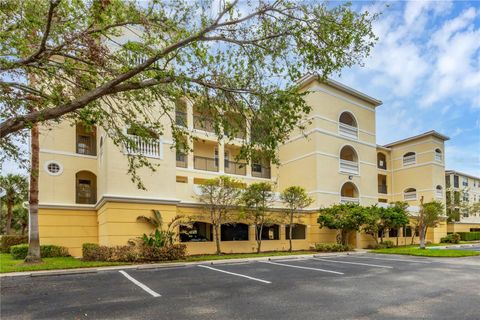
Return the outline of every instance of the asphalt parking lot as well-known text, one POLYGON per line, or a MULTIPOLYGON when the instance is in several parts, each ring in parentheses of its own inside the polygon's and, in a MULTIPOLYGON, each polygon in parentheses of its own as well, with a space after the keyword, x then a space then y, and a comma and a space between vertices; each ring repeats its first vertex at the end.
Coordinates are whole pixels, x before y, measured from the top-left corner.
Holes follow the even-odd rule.
POLYGON ((480 257, 452 259, 437 259, 403 256, 363 254, 311 258, 283 259, 230 264, 208 264, 179 267, 150 269, 128 269, 85 274, 35 277, 1 277, 1 319, 476 319, 480 319, 480 257))

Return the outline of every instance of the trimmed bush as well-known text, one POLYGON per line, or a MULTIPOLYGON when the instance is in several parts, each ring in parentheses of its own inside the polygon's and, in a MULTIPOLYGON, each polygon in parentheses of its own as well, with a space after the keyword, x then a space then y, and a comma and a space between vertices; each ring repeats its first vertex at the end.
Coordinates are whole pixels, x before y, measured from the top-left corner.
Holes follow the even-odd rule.
POLYGON ((471 241, 480 240, 480 232, 461 232, 457 233, 460 235, 462 241, 471 241))
MULTIPOLYGON (((40 253, 42 258, 57 257, 66 257, 70 256, 67 248, 59 246, 53 245, 40 245, 40 253)), ((15 259, 25 259, 28 253, 28 244, 21 244, 19 245, 15 245, 10 248, 10 252, 14 260, 15 259)))
POLYGON ((380 243, 372 245, 368 245, 367 248, 370 249, 380 249, 393 248, 395 246, 393 242, 394 241, 387 240, 380 243))
POLYGON ((0 241, 0 252, 5 253, 10 253, 10 247, 15 245, 28 243, 28 236, 16 235, 2 235, 0 241))
POLYGON ((184 259, 186 255, 186 246, 177 244, 163 247, 159 247, 143 245, 129 245, 112 247, 104 246, 100 246, 96 244, 86 243, 82 245, 83 256, 83 260, 88 261, 98 261, 121 262, 142 262, 167 261, 184 259))
POLYGON ((339 252, 352 251, 353 249, 351 246, 347 245, 338 244, 334 243, 328 244, 319 243, 315 244, 315 250, 321 252, 339 252))
POLYGON ((452 233, 454 234, 450 234, 445 237, 441 238, 440 242, 443 243, 447 243, 458 244, 460 242, 461 238, 459 234, 457 233, 452 233))

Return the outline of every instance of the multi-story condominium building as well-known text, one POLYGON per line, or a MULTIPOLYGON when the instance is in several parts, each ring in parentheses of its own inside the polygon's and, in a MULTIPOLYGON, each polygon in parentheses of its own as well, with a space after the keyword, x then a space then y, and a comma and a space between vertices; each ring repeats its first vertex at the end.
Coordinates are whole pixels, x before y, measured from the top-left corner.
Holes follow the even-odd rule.
MULTIPOLYGON (((143 141, 130 132, 137 146, 118 148, 100 127, 88 133, 80 123, 75 126, 62 123, 41 131, 40 209, 39 216, 41 242, 67 246, 73 255, 80 255, 82 243, 91 242, 106 245, 119 245, 150 231, 146 225, 135 222, 138 215, 150 215, 152 209, 160 210, 166 222, 178 213, 196 220, 192 225, 179 228, 180 240, 186 243, 189 254, 214 253, 213 231, 208 219, 196 199, 199 184, 208 179, 223 175, 235 177, 246 184, 261 181, 274 183, 278 192, 292 185, 301 185, 315 201, 310 207, 297 215, 293 233, 294 249, 309 249, 313 244, 321 242, 335 242, 336 230, 320 229, 317 223, 318 208, 344 202, 354 202, 364 205, 397 201, 407 201, 414 216, 422 196, 426 202, 435 199, 445 202, 444 155, 444 143, 448 138, 433 131, 381 146, 376 144, 375 110, 382 102, 335 81, 319 82, 315 76, 307 75, 300 80, 301 89, 310 92, 305 98, 312 108, 305 130, 292 133, 289 140, 278 149, 280 165, 274 167, 266 161, 259 160, 248 165, 235 162, 244 134, 233 141, 218 141, 210 125, 190 102, 175 114, 178 125, 186 126, 196 138, 188 155, 172 149, 172 135, 168 130, 153 142, 143 141), (148 190, 139 190, 127 174, 127 153, 140 152, 159 165, 156 172, 141 171, 143 183, 148 190)), ((222 251, 227 252, 251 252, 256 248, 254 227, 239 219, 236 224, 224 225, 221 229, 222 251)), ((263 250, 282 250, 288 248, 286 224, 280 222, 266 229, 263 250)), ((446 221, 437 227, 429 229, 427 239, 436 243, 447 232, 446 221)), ((373 241, 372 237, 361 233, 351 235, 350 243, 358 247, 365 247, 373 241)), ((411 237, 414 231, 410 227, 403 230, 391 230, 388 236, 411 237)))
POLYGON ((445 170, 445 180, 447 201, 448 210, 457 211, 457 219, 448 224, 448 232, 459 232, 480 231, 480 213, 472 212, 468 209, 475 203, 480 203, 480 178, 453 170, 445 170))

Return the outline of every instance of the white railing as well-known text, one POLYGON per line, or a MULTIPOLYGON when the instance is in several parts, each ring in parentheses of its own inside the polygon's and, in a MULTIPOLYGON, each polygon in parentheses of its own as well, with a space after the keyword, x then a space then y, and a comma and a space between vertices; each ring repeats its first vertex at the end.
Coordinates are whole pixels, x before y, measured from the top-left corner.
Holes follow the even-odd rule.
POLYGON ((127 137, 131 140, 127 143, 125 143, 125 153, 135 155, 142 155, 147 157, 156 158, 161 158, 161 142, 157 139, 144 139, 141 137, 133 135, 130 135, 127 137))
POLYGON ((403 165, 408 165, 415 164, 416 160, 416 155, 411 155, 407 156, 404 156, 403 159, 403 165))
POLYGON ((359 198, 357 198, 341 196, 340 203, 344 204, 345 203, 354 203, 358 204, 359 202, 359 198))
POLYGON ((436 190, 436 197, 439 198, 443 198, 443 190, 436 190))
POLYGON ((435 161, 442 162, 442 154, 440 153, 435 153, 435 161))
POLYGON ((339 125, 339 131, 340 135, 342 135, 353 138, 357 139, 358 137, 358 128, 340 122, 339 125))
POLYGON ((359 170, 358 162, 351 161, 342 159, 340 159, 340 171, 343 172, 349 173, 358 174, 359 170))
POLYGON ((413 192, 405 192, 404 195, 404 200, 410 201, 418 199, 417 198, 416 191, 411 191, 413 192))

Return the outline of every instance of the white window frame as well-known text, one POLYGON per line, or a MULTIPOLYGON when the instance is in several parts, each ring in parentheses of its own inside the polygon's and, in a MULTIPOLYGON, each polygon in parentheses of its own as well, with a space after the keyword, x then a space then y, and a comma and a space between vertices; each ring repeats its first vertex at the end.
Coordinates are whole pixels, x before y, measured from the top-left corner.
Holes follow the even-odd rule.
POLYGON ((49 160, 44 163, 44 169, 47 173, 48 174, 52 176, 58 176, 62 174, 63 172, 63 165, 59 162, 55 160, 49 160), (59 171, 56 173, 52 173, 48 168, 50 164, 55 164, 59 166, 59 171))

